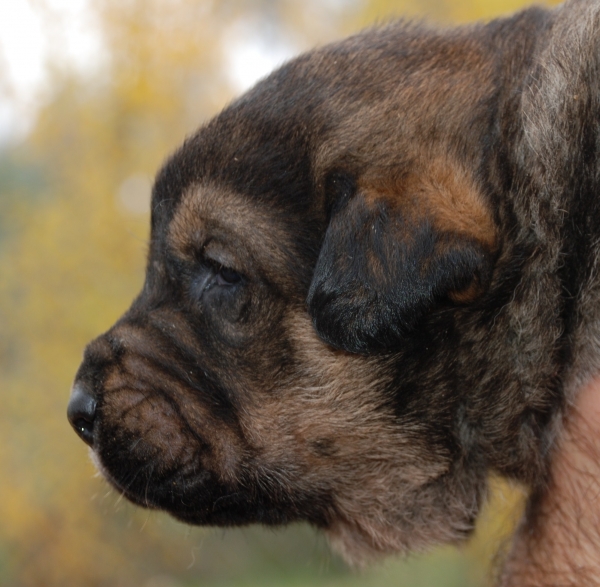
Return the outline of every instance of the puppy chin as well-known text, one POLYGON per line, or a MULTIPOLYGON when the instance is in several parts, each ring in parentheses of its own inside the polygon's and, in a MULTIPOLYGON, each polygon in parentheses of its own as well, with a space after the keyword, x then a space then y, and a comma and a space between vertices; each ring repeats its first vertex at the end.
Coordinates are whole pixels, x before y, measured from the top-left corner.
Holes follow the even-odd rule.
POLYGON ((120 483, 115 477, 111 475, 107 468, 103 464, 97 452, 90 448, 88 453, 91 460, 97 471, 96 476, 101 477, 116 491, 123 497, 134 504, 147 509, 161 509, 160 507, 150 501, 147 496, 143 498, 131 491, 120 483))
POLYGON ((469 520, 465 519, 454 524, 440 520, 438 524, 425 525, 406 531, 383 520, 374 520, 361 519, 353 521, 345 520, 334 524, 325 530, 330 545, 350 566, 361 569, 381 560, 385 557, 392 555, 407 555, 411 553, 427 551, 437 544, 447 543, 458 544, 466 541, 472 535, 473 525, 469 520))

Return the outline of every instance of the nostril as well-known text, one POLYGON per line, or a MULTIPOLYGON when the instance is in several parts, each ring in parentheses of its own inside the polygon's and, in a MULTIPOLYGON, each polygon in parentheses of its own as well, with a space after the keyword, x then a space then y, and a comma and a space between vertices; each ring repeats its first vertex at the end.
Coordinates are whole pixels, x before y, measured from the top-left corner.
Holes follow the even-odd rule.
POLYGON ((67 410, 67 417, 72 426, 81 439, 90 446, 93 446, 93 439, 94 423, 96 411, 96 401, 82 384, 76 383, 72 390, 67 410))

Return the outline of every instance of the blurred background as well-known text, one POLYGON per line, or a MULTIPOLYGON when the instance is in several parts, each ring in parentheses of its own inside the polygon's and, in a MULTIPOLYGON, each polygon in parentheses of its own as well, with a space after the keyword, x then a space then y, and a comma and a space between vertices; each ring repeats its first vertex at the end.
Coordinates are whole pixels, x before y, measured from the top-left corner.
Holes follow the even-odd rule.
POLYGON ((342 37, 367 25, 405 15, 447 24, 489 18, 520 8, 522 0, 194 0, 0 0, 0 586, 5 587, 88 587, 302 586, 343 587, 398 586, 466 587, 490 585, 494 559, 519 514, 520 493, 495 479, 492 499, 481 519, 475 539, 463 549, 443 549, 407 560, 393 560, 359 573, 349 570, 328 548, 323 538, 304 525, 276 531, 257 528, 226 531, 186 527, 159 513, 149 513, 127 504, 96 475, 85 449, 64 418, 70 385, 86 343, 111 325, 127 307, 142 285, 152 177, 163 159, 183 138, 271 69, 302 50, 342 37))

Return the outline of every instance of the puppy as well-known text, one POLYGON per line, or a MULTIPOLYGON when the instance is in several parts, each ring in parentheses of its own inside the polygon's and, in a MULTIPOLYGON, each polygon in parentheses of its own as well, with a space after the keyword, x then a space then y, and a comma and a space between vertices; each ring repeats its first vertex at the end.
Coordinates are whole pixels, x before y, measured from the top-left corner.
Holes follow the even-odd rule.
POLYGON ((254 523, 278 525, 303 519, 324 530, 347 559, 360 563, 383 554, 423 549, 435 543, 460 541, 470 534, 486 492, 486 478, 491 471, 535 488, 542 484, 564 406, 578 387, 600 369, 600 281, 597 264, 600 250, 599 147, 599 4, 575 0, 553 11, 534 9, 486 24, 441 31, 403 23, 374 29, 298 57, 269 76, 190 137, 158 173, 153 191, 150 246, 144 289, 118 323, 87 346, 67 410, 71 424, 92 450, 96 464, 107 480, 135 504, 164 510, 190 524, 230 526, 254 523))

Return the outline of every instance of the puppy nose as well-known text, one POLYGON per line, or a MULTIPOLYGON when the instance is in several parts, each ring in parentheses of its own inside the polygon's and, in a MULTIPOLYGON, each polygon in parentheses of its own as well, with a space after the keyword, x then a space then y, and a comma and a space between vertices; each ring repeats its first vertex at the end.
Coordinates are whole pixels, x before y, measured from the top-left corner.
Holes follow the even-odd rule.
POLYGON ((70 423, 82 440, 91 447, 93 447, 93 439, 94 423, 96 411, 96 401, 88 391, 85 386, 80 383, 76 383, 72 390, 67 410, 67 416, 70 423))

